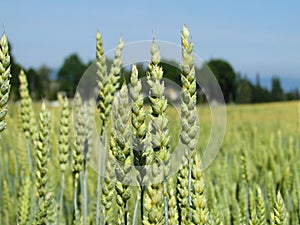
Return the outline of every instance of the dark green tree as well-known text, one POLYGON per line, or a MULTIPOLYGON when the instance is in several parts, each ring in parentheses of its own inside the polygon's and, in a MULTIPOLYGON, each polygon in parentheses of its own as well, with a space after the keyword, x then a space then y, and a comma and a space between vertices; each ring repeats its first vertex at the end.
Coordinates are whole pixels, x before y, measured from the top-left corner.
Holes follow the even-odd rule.
POLYGON ((77 54, 73 54, 65 58, 65 59, 63 64, 59 70, 58 73, 57 77, 57 81, 59 82, 60 91, 66 92, 67 96, 69 97, 73 97, 76 90, 77 85, 78 85, 80 80, 86 69, 86 66, 82 61, 77 54))
POLYGON ((286 93, 286 100, 290 101, 293 100, 298 100, 300 99, 300 95, 299 90, 300 89, 296 88, 294 89, 293 89, 286 93))
POLYGON ((29 89, 31 97, 35 100, 39 100, 45 98, 49 99, 49 95, 50 97, 51 95, 50 91, 51 83, 50 79, 51 69, 44 65, 41 66, 41 67, 36 70, 32 68, 26 71, 26 74, 29 86, 29 89))
POLYGON ((253 86, 251 82, 246 78, 248 77, 242 77, 244 78, 240 78, 237 83, 236 98, 236 103, 243 103, 248 104, 252 102, 252 94, 253 86))
POLYGON ((14 100, 14 101, 19 99, 20 98, 19 91, 19 85, 20 85, 19 81, 19 77, 18 77, 22 67, 16 62, 14 56, 13 51, 13 47, 11 43, 9 41, 9 49, 11 60, 10 58, 11 64, 11 76, 12 74, 11 81, 11 90, 10 99, 14 100))
POLYGON ((223 93, 225 100, 226 103, 231 102, 235 100, 236 96, 237 81, 236 80, 236 74, 233 69, 233 68, 227 61, 220 59, 211 59, 207 64, 216 77, 219 83, 223 93))
POLYGON ((252 91, 252 103, 257 103, 270 102, 271 100, 271 94, 269 90, 268 89, 261 86, 260 77, 260 75, 258 74, 256 74, 256 82, 254 86, 253 84, 252 91))
POLYGON ((285 100, 285 94, 282 88, 281 83, 279 77, 273 76, 275 77, 272 77, 271 93, 272 101, 281 101, 285 100))

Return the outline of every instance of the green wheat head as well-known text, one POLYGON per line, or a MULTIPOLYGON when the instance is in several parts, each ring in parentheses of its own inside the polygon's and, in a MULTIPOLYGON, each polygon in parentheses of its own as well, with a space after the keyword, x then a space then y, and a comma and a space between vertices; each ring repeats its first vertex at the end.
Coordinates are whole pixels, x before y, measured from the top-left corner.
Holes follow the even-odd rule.
POLYGON ((39 200, 40 201, 44 201, 47 192, 48 174, 48 164, 50 153, 50 122, 51 124, 50 118, 50 114, 47 108, 46 107, 45 103, 42 103, 40 115, 39 113, 39 127, 38 138, 35 144, 36 156, 36 163, 37 167, 36 172, 36 182, 37 196, 39 200))
POLYGON ((280 193, 281 192, 278 192, 276 198, 273 208, 273 212, 271 214, 271 224, 274 225, 287 225, 288 223, 288 216, 284 202, 282 197, 280 193))
POLYGON ((153 40, 151 51, 151 60, 148 66, 147 80, 150 87, 149 99, 151 108, 150 112, 151 118, 150 127, 151 147, 154 153, 149 155, 151 161, 153 161, 149 163, 157 163, 162 165, 166 165, 163 170, 164 176, 168 176, 168 167, 170 155, 169 151, 170 137, 168 127, 169 122, 166 113, 167 108, 168 104, 167 100, 164 95, 165 89, 164 84, 162 80, 163 76, 163 71, 161 66, 159 66, 160 60, 160 53, 156 45, 155 40, 153 40))
POLYGON ((76 188, 78 186, 77 182, 79 178, 79 176, 83 169, 83 157, 84 147, 86 139, 86 133, 87 135, 85 120, 85 108, 80 95, 79 93, 76 93, 74 103, 74 112, 76 117, 75 126, 75 143, 73 150, 73 154, 72 169, 74 177, 74 184, 76 188))
POLYGON ((181 128, 182 128, 180 137, 181 141, 186 147, 184 151, 184 156, 182 160, 182 165, 178 173, 178 180, 177 191, 178 189, 177 199, 179 203, 179 209, 181 216, 181 220, 183 224, 190 224, 191 216, 190 208, 191 202, 191 196, 190 191, 191 187, 191 162, 192 156, 196 149, 197 145, 197 140, 199 129, 196 104, 197 103, 196 88, 196 83, 194 63, 193 44, 190 39, 190 35, 188 30, 186 26, 183 27, 181 34, 182 55, 181 74, 182 91, 181 92, 181 128))
POLYGON ((5 119, 7 112, 7 104, 9 99, 10 87, 11 89, 10 80, 11 76, 10 69, 10 59, 8 42, 5 34, 3 34, 0 41, 0 134, 6 127, 6 123, 5 119))
POLYGON ((129 185, 131 184, 131 175, 132 161, 133 161, 131 153, 131 135, 129 119, 130 119, 130 112, 128 90, 126 85, 123 85, 119 93, 116 97, 112 106, 112 119, 113 123, 111 140, 110 145, 111 150, 114 156, 116 161, 115 166, 115 171, 117 182, 115 187, 117 196, 116 197, 116 201, 118 205, 118 225, 127 224, 128 218, 127 219, 128 211, 128 201, 131 196, 131 190, 129 185))
POLYGON ((98 31, 96 37, 97 42, 96 47, 96 62, 98 79, 99 95, 99 104, 98 106, 100 110, 100 117, 104 126, 106 125, 111 110, 111 106, 114 98, 115 93, 118 88, 122 63, 122 55, 121 55, 124 44, 123 40, 124 39, 120 38, 117 48, 115 52, 115 57, 109 73, 107 71, 103 45, 102 38, 98 31))
POLYGON ((138 172, 137 179, 140 186, 142 186, 144 182, 144 178, 146 174, 146 168, 145 170, 146 160, 146 137, 147 131, 146 118, 146 114, 143 103, 142 86, 141 82, 138 78, 138 71, 136 65, 132 65, 132 68, 130 82, 130 87, 131 111, 131 115, 132 139, 132 145, 134 157, 134 165, 138 172))
POLYGON ((205 189, 204 183, 203 174, 201 170, 200 163, 201 161, 198 155, 199 154, 194 154, 192 162, 192 169, 191 192, 192 206, 191 204, 192 219, 191 224, 204 225, 207 223, 208 219, 208 213, 207 203, 204 191, 205 189))
POLYGON ((69 140, 70 129, 69 127, 70 121, 69 116, 70 118, 69 104, 68 100, 65 96, 62 101, 62 108, 60 120, 59 135, 58 147, 59 151, 59 158, 60 168, 61 172, 65 172, 66 168, 69 158, 70 147, 69 140))
POLYGON ((18 200, 18 224, 20 225, 24 225, 28 224, 30 209, 30 197, 31 185, 31 181, 29 177, 26 177, 22 183, 22 186, 21 184, 18 200))
POLYGON ((32 105, 32 100, 29 94, 28 87, 28 83, 25 72, 22 69, 19 74, 19 78, 20 84, 19 91, 21 98, 21 102, 20 100, 21 106, 21 111, 20 109, 21 114, 21 118, 23 131, 27 140, 31 139, 34 143, 37 138, 36 132, 37 130, 35 119, 34 111, 32 105))

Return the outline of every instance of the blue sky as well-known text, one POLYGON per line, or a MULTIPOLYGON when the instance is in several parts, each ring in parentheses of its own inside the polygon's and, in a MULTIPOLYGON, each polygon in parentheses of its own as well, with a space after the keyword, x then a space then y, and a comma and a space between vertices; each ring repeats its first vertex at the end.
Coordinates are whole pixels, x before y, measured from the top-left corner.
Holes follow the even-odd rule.
MULTIPOLYGON (((5 31, 14 47, 13 53, 17 61, 25 67, 37 67, 44 63, 54 68, 61 66, 63 59, 71 53, 76 52, 86 62, 95 56, 95 31, 100 30, 103 36, 106 51, 115 47, 121 34, 126 42, 131 42, 151 39, 154 33, 157 39, 180 44, 180 31, 183 24, 187 24, 191 32, 195 46, 195 53, 205 60, 212 58, 222 58, 228 60, 236 70, 251 77, 258 73, 262 76, 268 77, 276 74, 283 78, 288 77, 299 78, 300 84, 300 1, 255 0, 251 1, 217 1, 213 0, 207 1, 140 1, 102 1, 98 0, 86 1, 64 1, 60 0, 44 1, 26 0, 28 1, 1 0, 0 21, 5 27, 5 31)), ((4 31, 1 25, 0 32, 4 31)))

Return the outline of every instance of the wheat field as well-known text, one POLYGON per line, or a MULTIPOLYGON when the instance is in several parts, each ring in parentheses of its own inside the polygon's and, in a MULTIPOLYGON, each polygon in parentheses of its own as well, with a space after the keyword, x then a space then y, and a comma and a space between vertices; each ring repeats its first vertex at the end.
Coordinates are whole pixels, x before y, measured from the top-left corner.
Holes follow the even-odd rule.
POLYGON ((102 37, 98 32, 96 36, 96 59, 99 93, 98 101, 93 100, 85 101, 78 92, 72 100, 59 94, 59 106, 52 106, 49 101, 32 102, 28 90, 28 84, 23 70, 19 73, 21 101, 8 103, 10 70, 10 61, 6 36, 1 38, 0 70, 1 74, 0 85, 0 152, 1 156, 0 189, 0 223, 5 225, 12 224, 94 224, 99 225, 160 224, 173 225, 177 224, 246 225, 275 225, 300 224, 300 164, 298 160, 300 156, 300 102, 275 103, 252 105, 227 105, 227 125, 223 143, 217 156, 210 166, 203 171, 201 158, 210 137, 211 125, 211 108, 206 104, 198 105, 196 99, 195 69, 193 63, 193 44, 185 25, 181 33, 182 49, 181 79, 182 83, 180 112, 176 111, 168 102, 164 95, 163 71, 160 65, 160 53, 154 39, 151 48, 151 59, 148 66, 147 79, 150 95, 148 104, 144 103, 141 84, 136 66, 132 66, 130 81, 128 85, 119 83, 122 58, 123 39, 119 40, 112 66, 108 71, 105 60, 102 37), (175 163, 170 160, 179 139, 183 144, 180 157, 175 163))

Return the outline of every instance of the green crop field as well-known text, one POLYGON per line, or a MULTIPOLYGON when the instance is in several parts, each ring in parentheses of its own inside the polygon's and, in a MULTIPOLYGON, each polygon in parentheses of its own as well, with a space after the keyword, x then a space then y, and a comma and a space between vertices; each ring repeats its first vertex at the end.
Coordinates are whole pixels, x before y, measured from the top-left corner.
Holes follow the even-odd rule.
MULTIPOLYGON (((299 136, 300 132, 298 111, 299 103, 292 102, 290 103, 281 103, 237 106, 231 105, 227 107, 227 128, 222 147, 215 161, 204 172, 206 202, 209 213, 210 224, 245 224, 249 223, 254 224, 269 224, 271 220, 271 215, 278 210, 286 216, 290 224, 299 224, 299 218, 300 177, 299 150, 299 136), (281 193, 283 200, 277 198, 277 193, 281 193)), ((36 210, 34 189, 35 173, 29 173, 29 167, 27 157, 25 140, 22 131, 20 117, 17 113, 21 106, 9 105, 10 112, 7 118, 7 130, 1 134, 1 171, 0 175, 1 181, 1 224, 15 224, 17 219, 21 219, 20 215, 25 216, 25 224, 31 224, 36 210)), ((54 196, 55 202, 50 216, 56 221, 61 183, 60 177, 58 145, 59 121, 61 108, 51 108, 51 119, 50 161, 48 165, 50 187, 54 196)), ((71 223, 73 206, 73 191, 71 165, 68 160, 66 171, 66 178, 62 224, 71 223)), ((88 217, 91 224, 94 218, 96 184, 95 180, 97 175, 94 169, 88 168, 88 217)), ((200 140, 205 140, 210 131, 209 110, 208 106, 199 106, 198 110, 201 123, 200 140)), ((170 121, 170 136, 178 136, 176 121, 170 121)), ((132 205, 136 200, 136 196, 133 196, 132 205)), ((132 187, 132 194, 137 187, 132 187)), ((174 113, 170 108, 170 116, 174 113)))
POLYGON ((151 95, 147 106, 143 101, 142 89, 137 68, 133 64, 129 85, 117 86, 122 62, 121 55, 123 40, 119 41, 110 73, 106 67, 101 34, 97 33, 97 54, 96 61, 99 91, 97 106, 95 100, 83 101, 79 93, 72 100, 59 95, 59 106, 54 106, 47 102, 32 102, 29 94, 27 81, 23 70, 19 75, 21 100, 17 102, 8 102, 10 70, 7 41, 5 37, 1 38, 0 73, 0 163, 1 167, 0 176, 0 224, 94 224, 98 225, 161 224, 173 225, 177 224, 246 225, 273 225, 300 224, 300 141, 300 102, 289 102, 248 105, 226 105, 227 117, 226 130, 222 145, 215 159, 208 168, 202 170, 201 157, 204 153, 209 139, 212 126, 211 109, 207 104, 196 104, 196 87, 193 63, 193 46, 187 29, 184 25, 182 33, 181 102, 178 106, 179 112, 169 105, 164 93, 163 72, 159 64, 160 54, 155 42, 153 41, 147 79, 151 95), (183 143, 179 149, 180 157, 172 161, 171 157, 179 141, 183 143))

